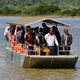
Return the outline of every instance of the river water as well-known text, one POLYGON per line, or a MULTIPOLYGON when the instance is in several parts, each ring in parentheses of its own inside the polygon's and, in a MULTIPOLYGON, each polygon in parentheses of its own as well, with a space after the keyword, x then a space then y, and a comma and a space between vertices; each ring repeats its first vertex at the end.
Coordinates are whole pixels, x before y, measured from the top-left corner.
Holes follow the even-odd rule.
MULTIPOLYGON (((16 20, 21 18, 19 17, 0 17, 0 80, 80 80, 80 59, 78 59, 78 61, 76 65, 76 69, 26 69, 18 67, 12 64, 7 61, 6 60, 6 54, 5 47, 7 43, 5 39, 3 37, 4 30, 7 25, 6 23, 10 21, 16 20)), ((73 25, 71 26, 73 27, 69 28, 69 32, 73 35, 73 38, 72 51, 71 50, 72 54, 74 54, 80 56, 80 42, 79 44, 80 40, 80 18, 54 18, 57 20, 73 25)), ((59 30, 61 33, 62 35, 63 33, 63 29, 65 28, 59 28, 59 30)), ((36 27, 38 25, 37 23, 36 27)))

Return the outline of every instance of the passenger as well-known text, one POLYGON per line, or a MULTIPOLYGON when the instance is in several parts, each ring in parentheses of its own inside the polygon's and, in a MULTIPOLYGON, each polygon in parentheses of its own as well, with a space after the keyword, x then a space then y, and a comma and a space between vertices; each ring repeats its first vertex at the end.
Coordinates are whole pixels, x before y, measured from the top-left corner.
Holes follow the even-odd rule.
POLYGON ((35 39, 35 35, 34 28, 31 28, 31 26, 28 25, 26 28, 26 31, 27 33, 29 28, 30 30, 30 27, 32 31, 31 34, 33 38, 34 39, 35 39))
POLYGON ((42 33, 44 37, 49 31, 49 29, 45 23, 42 23, 43 31, 42 32, 44 33, 42 33))
POLYGON ((35 36, 38 36, 39 27, 35 27, 34 32, 35 32, 35 36))
POLYGON ((34 28, 30 28, 32 29, 32 32, 34 32, 34 28))
POLYGON ((31 27, 32 31, 32 34, 31 32, 33 39, 34 40, 36 35, 34 30, 36 29, 32 28, 31 27))
POLYGON ((14 50, 15 50, 15 37, 12 31, 11 34, 11 49, 14 50))
POLYGON ((43 29, 41 28, 40 27, 39 31, 42 32, 42 36, 43 34, 43 29))
POLYGON ((54 31, 54 33, 58 41, 59 45, 61 44, 61 37, 60 32, 59 32, 57 27, 55 26, 52 27, 54 31))
POLYGON ((25 30, 23 26, 21 26, 21 29, 22 33, 21 31, 20 43, 24 44, 24 40, 25 30))
MULTIPOLYGON (((32 30, 33 29, 29 28, 27 30, 25 41, 26 46, 25 46, 27 50, 27 44, 28 46, 28 50, 33 50, 34 40, 33 39, 32 30)), ((33 51, 29 51, 29 55, 33 55, 35 53, 33 51)))
POLYGON ((68 29, 64 29, 64 34, 62 36, 61 40, 62 46, 63 46, 65 50, 65 54, 68 55, 70 54, 70 46, 72 43, 72 36, 73 35, 69 34, 68 29), (67 52, 67 50, 68 50, 68 51, 67 52))
POLYGON ((14 34, 15 26, 11 24, 10 25, 10 32, 12 36, 14 34))
MULTIPOLYGON (((58 41, 59 45, 61 45, 61 37, 60 32, 59 32, 57 27, 55 26, 52 27, 54 31, 54 33, 58 41)), ((55 46, 55 52, 56 56, 58 53, 58 49, 56 45, 55 46)), ((59 47, 59 49, 60 49, 60 48, 59 47)))
POLYGON ((50 50, 50 55, 55 55, 55 51, 54 53, 55 47, 55 43, 59 48, 59 44, 55 35, 54 36, 54 32, 53 28, 50 28, 50 29, 49 33, 45 35, 45 39, 47 43, 47 45, 50 50))
POLYGON ((21 35, 22 31, 19 25, 17 25, 15 34, 16 42, 19 43, 20 43, 21 35), (18 28, 18 26, 19 26, 19 27, 18 28))
POLYGON ((33 39, 35 39, 35 35, 34 28, 32 28, 30 27, 32 26, 27 25, 29 26, 26 26, 26 31, 27 33, 30 28, 31 28, 31 35, 32 35, 33 39))
POLYGON ((27 27, 26 25, 26 32, 28 32, 28 28, 30 28, 32 27, 28 25, 27 27))
POLYGON ((12 34, 15 34, 16 25, 13 25, 13 30, 12 34))
POLYGON ((10 23, 9 26, 6 27, 4 33, 4 37, 5 37, 7 41, 11 41, 11 37, 12 29, 12 25, 10 23))
POLYGON ((9 32, 10 27, 8 25, 5 29, 4 33, 4 37, 5 37, 7 41, 10 41, 9 34, 10 36, 10 30, 9 32))
POLYGON ((47 56, 48 56, 50 52, 51 51, 47 48, 46 47, 46 42, 43 36, 42 37, 42 32, 39 31, 37 36, 35 38, 35 44, 34 42, 35 46, 34 47, 35 51, 37 51, 38 56, 39 54, 43 55, 44 52, 47 56))

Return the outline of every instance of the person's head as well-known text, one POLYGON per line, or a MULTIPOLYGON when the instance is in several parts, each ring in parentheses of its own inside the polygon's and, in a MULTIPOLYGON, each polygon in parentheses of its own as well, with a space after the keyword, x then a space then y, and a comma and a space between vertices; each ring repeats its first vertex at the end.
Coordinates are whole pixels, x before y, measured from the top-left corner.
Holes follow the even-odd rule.
POLYGON ((39 27, 35 27, 34 31, 37 33, 38 33, 38 31, 39 27))
POLYGON ((38 33, 39 38, 41 35, 42 37, 42 32, 40 30, 38 33))
POLYGON ((17 27, 17 31, 20 31, 22 29, 19 27, 17 27))
POLYGON ((28 28, 28 33, 31 34, 32 33, 32 29, 30 28, 28 28))
POLYGON ((27 27, 26 25, 26 30, 28 33, 28 29, 32 27, 28 25, 27 27))
POLYGON ((52 36, 54 33, 54 32, 53 28, 51 28, 50 27, 49 32, 52 36))
POLYGON ((9 24, 9 27, 12 28, 14 26, 11 24, 9 24))
POLYGON ((65 27, 64 32, 67 36, 68 34, 69 33, 67 28, 66 29, 65 27))
POLYGON ((41 28, 40 27, 39 31, 43 32, 43 29, 41 28))
POLYGON ((32 29, 32 32, 34 32, 34 28, 30 28, 32 29))
POLYGON ((58 31, 58 28, 55 26, 52 27, 55 33, 56 32, 58 31))
POLYGON ((42 27, 45 28, 46 26, 46 24, 44 23, 42 23, 42 27))
POLYGON ((16 25, 12 25, 15 27, 12 28, 16 29, 16 25))
POLYGON ((24 30, 24 26, 21 26, 21 30, 24 30))

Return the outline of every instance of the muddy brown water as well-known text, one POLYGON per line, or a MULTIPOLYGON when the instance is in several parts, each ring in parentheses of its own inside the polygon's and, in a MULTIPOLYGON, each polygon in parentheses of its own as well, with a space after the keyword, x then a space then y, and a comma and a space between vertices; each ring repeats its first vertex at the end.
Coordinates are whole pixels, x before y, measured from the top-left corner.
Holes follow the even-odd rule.
MULTIPOLYGON (((7 61, 6 56, 6 52, 5 47, 7 43, 6 40, 2 39, 1 37, 3 37, 3 33, 6 26, 7 26, 6 22, 16 20, 21 18, 19 17, 0 17, 0 36, 1 36, 0 39, 0 80, 80 80, 80 59, 78 59, 78 61, 76 65, 76 68, 74 69, 27 69, 21 68, 17 66, 16 66, 13 64, 7 61)), ((70 33, 74 36, 73 37, 72 52, 74 54, 78 54, 76 55, 80 56, 80 18, 56 18, 54 19, 59 20, 72 25, 73 28, 69 28, 70 33)), ((62 35, 63 33, 63 28, 60 28, 59 30, 61 33, 62 35)), ((38 25, 39 24, 41 27, 40 23, 38 23, 34 25, 32 25, 33 27, 38 25)))

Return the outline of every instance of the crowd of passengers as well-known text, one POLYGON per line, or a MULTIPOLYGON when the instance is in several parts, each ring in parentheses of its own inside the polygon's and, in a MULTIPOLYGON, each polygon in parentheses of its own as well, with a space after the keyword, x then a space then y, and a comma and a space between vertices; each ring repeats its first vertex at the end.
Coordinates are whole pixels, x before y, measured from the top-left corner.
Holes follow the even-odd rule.
POLYGON ((27 53, 30 55, 34 55, 34 51, 33 51, 34 49, 37 53, 37 55, 57 55, 58 53, 58 47, 60 51, 61 50, 59 53, 59 54, 64 55, 64 54, 69 55, 70 53, 70 46, 72 43, 72 36, 73 35, 69 34, 69 32, 67 28, 64 29, 64 33, 61 37, 59 30, 58 32, 58 28, 55 26, 54 26, 50 28, 44 23, 42 23, 42 28, 37 27, 33 28, 30 27, 32 26, 26 26, 26 30, 25 29, 24 27, 19 25, 15 25, 9 24, 8 28, 7 26, 4 33, 4 35, 7 41, 11 41, 11 36, 13 35, 15 36, 15 40, 17 44, 19 43, 24 44, 21 46, 25 45, 25 48, 30 51, 27 53), (63 51, 64 48, 64 53, 63 51), (24 32, 26 31, 26 33, 24 32))

